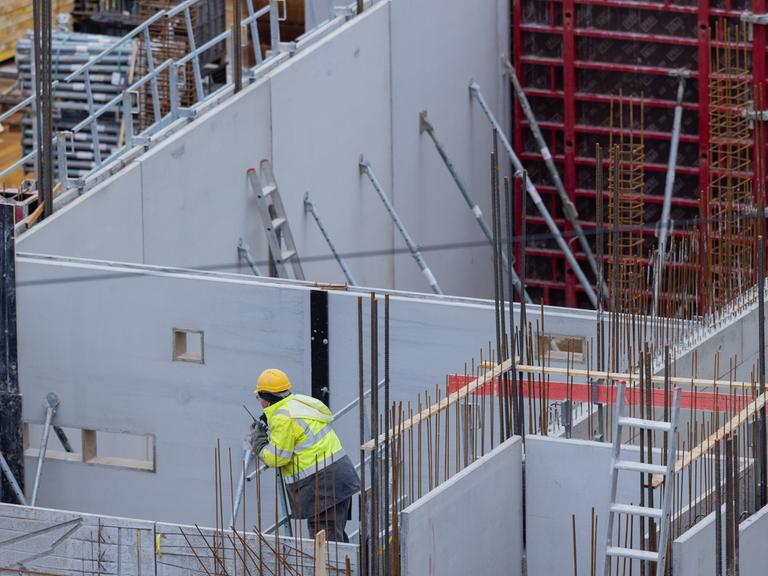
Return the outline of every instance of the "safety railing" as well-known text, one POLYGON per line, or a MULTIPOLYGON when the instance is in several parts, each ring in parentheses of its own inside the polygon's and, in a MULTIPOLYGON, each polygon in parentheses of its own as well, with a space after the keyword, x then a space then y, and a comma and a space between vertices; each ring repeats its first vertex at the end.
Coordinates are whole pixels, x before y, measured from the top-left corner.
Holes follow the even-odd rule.
MULTIPOLYGON (((52 149, 56 151, 57 171, 59 186, 54 206, 56 210, 75 195, 87 189, 93 175, 138 146, 149 146, 152 137, 180 119, 195 117, 203 105, 222 97, 233 86, 235 65, 242 60, 235 57, 235 50, 242 49, 232 41, 233 30, 229 28, 197 47, 192 9, 206 0, 186 0, 172 8, 159 11, 64 78, 51 83, 54 90, 64 88, 76 91, 85 90, 87 116, 67 132, 56 132, 52 140, 52 149), (142 68, 147 70, 119 94, 97 108, 91 81, 91 73, 118 51, 130 46, 141 37, 144 43, 142 68), (151 26, 173 26, 179 23, 177 18, 182 18, 187 37, 187 50, 180 57, 155 63, 151 26), (232 72, 223 85, 206 93, 200 56, 221 43, 230 42, 229 68, 232 72), (67 167, 67 141, 86 131, 90 133, 94 165, 84 176, 70 179, 67 167), (103 157, 98 119, 110 112, 117 114, 122 122, 124 136, 107 157, 103 157), (140 131, 136 131, 135 118, 141 91, 148 91, 148 107, 151 111, 151 122, 140 131), (190 63, 194 90, 194 103, 181 106, 179 87, 185 86, 190 63), (167 76, 168 103, 164 112, 161 91, 166 86, 163 75, 167 76)), ((324 18, 318 17, 317 0, 309 0, 306 33, 294 43, 281 42, 280 22, 287 19, 287 0, 272 0, 258 11, 254 6, 254 0, 246 0, 247 16, 240 21, 240 30, 250 31, 255 65, 243 76, 246 81, 255 79, 263 69, 286 52, 290 52, 316 32, 322 34, 327 25, 340 17, 350 16, 355 12, 351 7, 336 9, 333 0, 327 0, 328 10, 324 18), (270 50, 263 57, 257 21, 268 16, 270 24, 270 50)), ((21 167, 36 162, 39 146, 35 140, 30 152, 0 171, 0 180, 21 167)), ((34 92, 0 116, 0 124, 17 113, 27 111, 34 112, 35 96, 34 92)), ((21 222, 16 226, 24 226, 27 222, 21 222)))

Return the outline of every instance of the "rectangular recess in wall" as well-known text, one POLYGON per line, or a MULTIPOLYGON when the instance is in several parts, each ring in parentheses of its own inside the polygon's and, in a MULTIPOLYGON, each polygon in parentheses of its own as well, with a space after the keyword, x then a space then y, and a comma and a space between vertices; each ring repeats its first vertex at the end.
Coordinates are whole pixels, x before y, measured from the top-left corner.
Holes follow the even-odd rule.
POLYGON ((583 363, 586 344, 585 338, 577 336, 572 336, 549 334, 544 334, 542 340, 543 353, 546 359, 565 361, 569 360, 575 363, 583 363))
POLYGON ((189 330, 174 328, 172 332, 173 334, 173 345, 172 360, 177 361, 188 362, 204 364, 204 332, 200 330, 189 330))
MULTIPOLYGON (((50 459, 155 472, 155 435, 106 432, 90 429, 62 428, 70 444, 71 452, 66 451, 55 433, 51 430, 45 457, 50 459)), ((25 456, 37 458, 44 427, 42 424, 28 423, 24 424, 24 442, 25 456)))

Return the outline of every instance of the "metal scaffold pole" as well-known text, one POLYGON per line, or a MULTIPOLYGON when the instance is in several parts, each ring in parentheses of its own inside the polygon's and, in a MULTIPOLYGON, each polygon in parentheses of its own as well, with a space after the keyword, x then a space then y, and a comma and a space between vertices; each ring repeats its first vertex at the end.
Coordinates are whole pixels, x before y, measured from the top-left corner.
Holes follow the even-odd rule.
MULTIPOLYGON (((539 150, 562 203, 564 214, 573 227, 583 251, 594 274, 598 277, 598 266, 596 260, 583 229, 578 219, 578 213, 567 193, 551 154, 529 102, 518 79, 516 71, 508 59, 504 61, 504 66, 509 76, 520 105, 528 121, 530 129, 537 143, 539 150)), ((607 287, 603 281, 602 286, 603 293, 607 295, 607 287)))
MULTIPOLYGON (((545 205, 537 189, 530 179, 525 179, 525 189, 545 221, 549 230, 581 284, 586 294, 593 306, 597 307, 597 297, 590 283, 545 205)), ((491 111, 481 92, 480 87, 473 79, 469 85, 470 94, 477 100, 486 116, 494 128, 498 131, 499 139, 506 150, 517 172, 524 172, 524 167, 513 149, 500 125, 491 111)))
POLYGON ((401 234, 411 254, 426 278, 433 292, 442 296, 443 292, 433 274, 427 265, 418 247, 409 234, 394 208, 391 202, 384 192, 376 176, 370 163, 362 154, 359 161, 359 166, 361 173, 367 176, 391 217, 395 225, 401 234))
MULTIPOLYGON (((450 160, 444 147, 437 137, 433 126, 428 119, 426 111, 422 111, 419 116, 420 132, 426 132, 432 141, 438 153, 452 177, 466 203, 472 212, 478 224, 491 245, 493 245, 493 235, 488 225, 480 208, 470 193, 453 162, 450 160)), ((506 253, 502 253, 502 259, 504 267, 509 272, 512 283, 519 294, 523 296, 526 302, 532 303, 531 298, 523 288, 519 277, 514 269, 514 266, 510 267, 506 253)))
POLYGON ((304 205, 305 213, 311 214, 315 221, 321 233, 325 239, 334 257, 341 268, 347 281, 350 286, 355 286, 357 283, 352 273, 338 252, 336 248, 320 218, 315 205, 309 196, 309 192, 306 192, 304 198, 304 205))

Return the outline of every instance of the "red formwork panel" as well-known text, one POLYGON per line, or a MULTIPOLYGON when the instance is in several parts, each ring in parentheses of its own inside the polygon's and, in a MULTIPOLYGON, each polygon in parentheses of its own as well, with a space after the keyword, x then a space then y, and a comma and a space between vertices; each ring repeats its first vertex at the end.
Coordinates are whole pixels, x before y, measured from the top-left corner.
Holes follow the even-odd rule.
MULTIPOLYGON (((559 170, 567 192, 577 208, 584 230, 595 230, 595 144, 607 145, 610 133, 619 134, 618 120, 610 121, 611 101, 616 111, 621 93, 625 116, 630 103, 643 106, 643 134, 645 146, 645 187, 644 194, 646 233, 649 248, 654 245, 654 226, 660 218, 678 80, 672 73, 684 67, 691 72, 685 88, 682 124, 672 205, 672 220, 692 221, 706 211, 701 193, 708 185, 709 136, 708 115, 709 93, 709 62, 713 31, 721 19, 735 24, 744 12, 765 14, 767 0, 512 0, 512 52, 514 65, 559 170)), ((526 277, 530 295, 547 304, 575 307, 591 307, 586 295, 533 206, 529 202, 526 232, 531 239, 526 248, 526 277)), ((515 102, 513 120, 514 146, 560 229, 569 234, 573 230, 564 216, 552 182, 522 110, 515 102)), ((754 84, 764 90, 766 75, 766 26, 754 25, 748 45, 751 52, 754 84)), ((589 267, 576 239, 569 242, 584 271, 589 275, 589 267)), ((522 196, 518 194, 516 233, 522 233, 522 196)))

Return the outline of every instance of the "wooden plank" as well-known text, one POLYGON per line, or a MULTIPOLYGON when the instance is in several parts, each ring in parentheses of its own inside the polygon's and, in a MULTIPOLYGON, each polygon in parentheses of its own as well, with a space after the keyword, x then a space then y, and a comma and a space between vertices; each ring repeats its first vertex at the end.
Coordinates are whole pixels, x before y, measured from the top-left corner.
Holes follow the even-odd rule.
POLYGON ((327 561, 326 538, 326 534, 325 530, 321 530, 315 535, 314 550, 315 563, 314 568, 314 576, 328 576, 327 571, 327 561))
MULTIPOLYGON (((499 365, 495 365, 493 369, 475 379, 457 392, 449 395, 410 418, 405 420, 397 430, 392 429, 388 432, 391 439, 399 434, 408 430, 420 422, 445 409, 479 389, 490 383, 504 373, 509 372, 512 366, 512 360, 508 359, 499 365)), ((591 381, 600 380, 619 382, 624 381, 630 385, 641 382, 639 373, 617 373, 566 368, 537 366, 521 364, 516 364, 515 370, 535 376, 555 375, 578 378, 585 378, 591 381)), ((752 389, 754 385, 750 382, 696 378, 676 377, 669 377, 671 385, 706 387, 743 388, 752 389)), ((374 440, 369 440, 360 447, 365 451, 374 451, 374 440)), ((650 378, 652 382, 662 384, 667 380, 663 375, 655 375, 650 378)), ((387 436, 387 431, 379 435, 378 443, 383 444, 387 436)))
MULTIPOLYGON (((696 460, 700 458, 707 453, 720 441, 730 434, 750 418, 765 405, 766 399, 766 394, 763 394, 758 397, 729 421, 703 441, 692 450, 676 461, 674 467, 674 473, 678 473, 688 467, 696 460)), ((665 481, 663 475, 654 475, 652 484, 655 489, 665 481)))
MULTIPOLYGON (((16 41, 33 28, 32 0, 2 0, 2 10, 0 14, 0 61, 7 59, 15 55, 16 41)), ((73 8, 73 0, 61 0, 52 3, 52 23, 56 26, 56 18, 58 14, 71 12, 73 8)))

